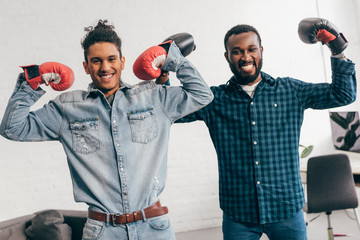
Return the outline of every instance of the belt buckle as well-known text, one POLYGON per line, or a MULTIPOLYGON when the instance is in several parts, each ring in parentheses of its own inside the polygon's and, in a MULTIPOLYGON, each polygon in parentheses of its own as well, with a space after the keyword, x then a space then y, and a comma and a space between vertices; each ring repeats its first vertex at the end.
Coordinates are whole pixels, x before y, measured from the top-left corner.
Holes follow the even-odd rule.
POLYGON ((121 214, 114 214, 112 215, 111 216, 111 222, 114 227, 116 227, 117 226, 116 221, 117 217, 121 216, 119 215, 121 214))

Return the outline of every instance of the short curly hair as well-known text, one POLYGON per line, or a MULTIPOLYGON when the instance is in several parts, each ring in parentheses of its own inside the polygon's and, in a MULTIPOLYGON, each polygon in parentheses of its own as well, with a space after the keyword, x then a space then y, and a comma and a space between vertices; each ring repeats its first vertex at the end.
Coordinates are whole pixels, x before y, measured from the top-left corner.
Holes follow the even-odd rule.
POLYGON ((233 27, 227 32, 225 36, 224 41, 225 50, 227 51, 228 40, 231 35, 234 35, 246 32, 253 32, 257 35, 259 42, 260 47, 261 45, 261 39, 260 35, 256 29, 252 26, 244 24, 240 24, 233 27))
POLYGON ((87 33, 81 42, 82 47, 84 50, 84 56, 86 63, 87 61, 88 50, 91 45, 92 45, 99 42, 107 42, 114 43, 116 46, 120 54, 120 57, 122 57, 121 46, 122 42, 120 38, 114 30, 115 27, 112 25, 108 25, 108 20, 102 20, 100 19, 95 27, 91 26, 89 27, 85 27, 84 29, 87 33))

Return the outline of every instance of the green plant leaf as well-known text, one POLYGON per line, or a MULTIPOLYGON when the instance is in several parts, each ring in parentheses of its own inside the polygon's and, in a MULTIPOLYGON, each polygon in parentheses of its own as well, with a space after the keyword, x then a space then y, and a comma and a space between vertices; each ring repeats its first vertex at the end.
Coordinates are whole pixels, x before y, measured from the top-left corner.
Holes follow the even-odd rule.
POLYGON ((348 112, 346 116, 346 119, 348 124, 352 122, 354 120, 355 116, 355 112, 348 112))
POLYGON ((356 135, 354 131, 349 130, 346 134, 344 140, 344 144, 343 146, 344 150, 350 150, 354 145, 357 139, 356 135))
POLYGON ((346 119, 341 116, 336 112, 331 112, 330 114, 330 118, 336 123, 342 127, 343 129, 347 129, 348 128, 348 124, 346 119))
POLYGON ((360 124, 360 121, 359 120, 357 121, 351 126, 351 130, 354 131, 356 131, 360 124))
POLYGON ((302 152, 300 157, 303 158, 307 158, 305 157, 309 156, 313 149, 313 145, 311 145, 309 146, 304 148, 304 150, 302 152))

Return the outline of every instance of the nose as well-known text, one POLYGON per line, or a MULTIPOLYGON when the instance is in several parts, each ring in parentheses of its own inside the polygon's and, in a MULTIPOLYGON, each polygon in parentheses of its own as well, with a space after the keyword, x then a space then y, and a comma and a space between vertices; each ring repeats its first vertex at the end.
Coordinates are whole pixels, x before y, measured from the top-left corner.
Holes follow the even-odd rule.
POLYGON ((246 61, 250 61, 251 60, 251 56, 248 51, 244 51, 244 53, 242 57, 243 60, 246 61))
POLYGON ((101 71, 106 72, 109 70, 110 70, 110 65, 107 61, 103 61, 102 65, 101 66, 101 71))

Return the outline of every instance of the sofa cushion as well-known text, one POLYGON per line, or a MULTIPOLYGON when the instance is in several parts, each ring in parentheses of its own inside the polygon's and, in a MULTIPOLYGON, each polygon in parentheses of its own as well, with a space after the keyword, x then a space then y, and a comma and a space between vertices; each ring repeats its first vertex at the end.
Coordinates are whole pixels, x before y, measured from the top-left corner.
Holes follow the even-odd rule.
POLYGON ((64 218, 62 214, 56 210, 47 210, 38 213, 32 220, 32 224, 25 230, 27 237, 31 240, 71 240, 72 230, 70 226, 64 223, 64 218))

